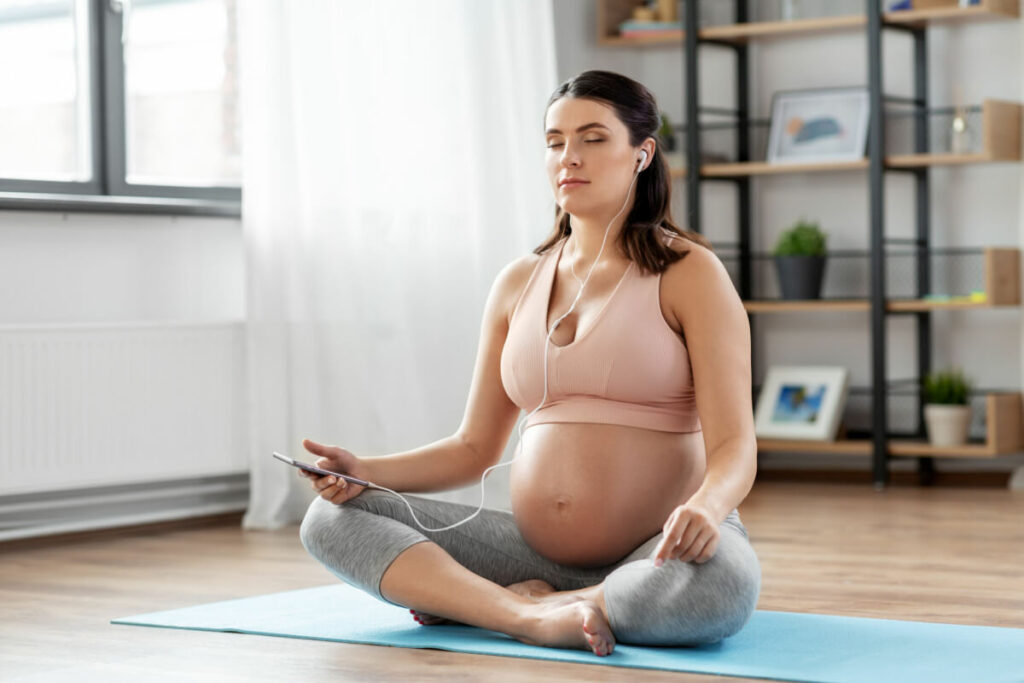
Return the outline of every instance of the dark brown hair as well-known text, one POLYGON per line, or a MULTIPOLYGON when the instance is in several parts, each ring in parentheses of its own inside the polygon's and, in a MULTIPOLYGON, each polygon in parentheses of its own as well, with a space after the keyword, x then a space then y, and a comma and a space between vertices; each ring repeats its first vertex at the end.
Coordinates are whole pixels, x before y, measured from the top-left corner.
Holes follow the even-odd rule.
MULTIPOLYGON (((669 166, 657 143, 653 160, 637 179, 634 204, 624 223, 618 238, 620 246, 629 258, 647 272, 662 273, 669 265, 686 256, 666 245, 659 235, 659 228, 713 250, 710 242, 699 233, 678 227, 671 217, 671 197, 672 181, 669 166)), ((648 137, 656 137, 661 123, 655 98, 645 86, 625 76, 609 71, 591 70, 579 74, 560 85, 548 101, 544 116, 552 104, 564 97, 588 99, 610 106, 629 132, 629 143, 636 148, 648 137)), ((561 239, 571 234, 570 215, 556 204, 554 230, 532 253, 543 254, 561 239)))

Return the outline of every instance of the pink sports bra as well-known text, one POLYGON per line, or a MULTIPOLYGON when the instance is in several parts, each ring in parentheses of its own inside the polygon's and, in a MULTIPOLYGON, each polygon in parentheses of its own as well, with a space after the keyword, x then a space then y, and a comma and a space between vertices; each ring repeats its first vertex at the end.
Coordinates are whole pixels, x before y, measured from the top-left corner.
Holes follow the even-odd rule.
MULTIPOLYGON (((577 328, 575 339, 563 347, 548 342, 548 391, 545 406, 531 416, 524 427, 551 422, 580 422, 618 424, 671 432, 692 432, 702 430, 696 409, 694 386, 688 352, 682 338, 665 322, 660 306, 660 274, 643 275, 632 261, 588 329, 577 328)), ((527 413, 537 408, 544 394, 544 350, 549 300, 556 271, 567 237, 540 257, 514 309, 501 357, 501 379, 508 397, 527 413)))

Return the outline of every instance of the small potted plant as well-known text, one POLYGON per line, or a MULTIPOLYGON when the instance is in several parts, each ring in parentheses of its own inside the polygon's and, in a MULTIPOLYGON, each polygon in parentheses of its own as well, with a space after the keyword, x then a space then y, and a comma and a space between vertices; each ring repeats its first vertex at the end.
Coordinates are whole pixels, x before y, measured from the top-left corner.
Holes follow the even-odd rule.
POLYGON ((781 234, 775 246, 773 253, 783 299, 819 299, 826 262, 826 236, 820 229, 818 223, 802 219, 781 234))
POLYGON ((971 408, 969 404, 971 385, 958 368, 930 373, 924 378, 923 387, 924 415, 929 442, 936 446, 956 446, 966 443, 971 419, 971 408))
POLYGON ((668 117, 664 112, 659 113, 660 125, 657 133, 663 149, 668 152, 674 152, 676 148, 676 138, 674 129, 668 117))

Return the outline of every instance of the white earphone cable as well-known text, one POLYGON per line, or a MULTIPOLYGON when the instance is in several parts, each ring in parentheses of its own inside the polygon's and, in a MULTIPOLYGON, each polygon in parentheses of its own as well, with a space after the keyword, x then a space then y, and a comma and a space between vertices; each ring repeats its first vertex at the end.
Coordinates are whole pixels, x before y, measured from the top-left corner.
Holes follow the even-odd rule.
MULTIPOLYGON (((539 405, 535 408, 520 422, 518 431, 519 437, 513 458, 507 462, 497 464, 487 468, 481 476, 481 501, 476 511, 463 520, 440 528, 428 528, 419 521, 412 507, 403 495, 389 488, 368 482, 368 487, 388 492, 398 496, 407 507, 413 519, 418 526, 426 531, 435 532, 448 530, 470 521, 483 509, 485 496, 484 480, 489 472, 493 469, 513 464, 521 447, 523 427, 530 417, 544 405, 547 398, 548 388, 548 348, 551 336, 561 321, 571 313, 580 299, 584 288, 590 277, 603 252, 610 227, 624 210, 627 204, 635 182, 646 160, 647 155, 645 151, 633 176, 625 201, 619 211, 611 220, 606 228, 603 241, 597 257, 591 265, 569 309, 552 324, 545 341, 544 360, 544 392, 539 405)), ((573 274, 579 283, 579 279, 573 269, 573 274)))

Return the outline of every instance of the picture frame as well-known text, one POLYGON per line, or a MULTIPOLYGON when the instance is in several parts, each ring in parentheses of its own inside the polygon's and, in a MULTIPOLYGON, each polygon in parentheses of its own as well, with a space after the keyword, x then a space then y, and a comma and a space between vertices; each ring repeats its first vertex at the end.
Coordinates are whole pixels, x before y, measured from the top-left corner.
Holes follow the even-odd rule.
POLYGON ((865 157, 869 118, 870 118, 868 89, 861 87, 781 91, 773 94, 768 147, 766 156, 769 163, 776 164, 811 163, 861 160, 865 157))
POLYGON ((755 411, 755 433, 757 437, 802 440, 834 441, 849 391, 849 371, 846 367, 830 366, 771 366, 761 387, 755 411))

